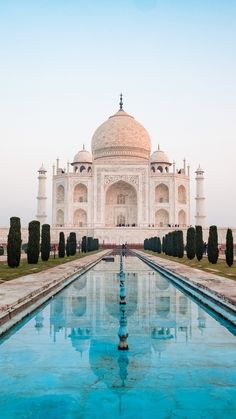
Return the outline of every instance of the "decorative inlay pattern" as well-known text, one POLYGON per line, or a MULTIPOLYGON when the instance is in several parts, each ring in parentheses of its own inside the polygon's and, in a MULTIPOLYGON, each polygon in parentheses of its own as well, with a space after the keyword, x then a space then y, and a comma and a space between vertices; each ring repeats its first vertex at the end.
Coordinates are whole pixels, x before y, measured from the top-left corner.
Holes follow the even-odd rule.
POLYGON ((126 181, 124 182, 130 183, 136 186, 138 186, 138 176, 134 175, 105 175, 104 180, 104 184, 107 185, 111 184, 115 182, 122 181, 126 181))

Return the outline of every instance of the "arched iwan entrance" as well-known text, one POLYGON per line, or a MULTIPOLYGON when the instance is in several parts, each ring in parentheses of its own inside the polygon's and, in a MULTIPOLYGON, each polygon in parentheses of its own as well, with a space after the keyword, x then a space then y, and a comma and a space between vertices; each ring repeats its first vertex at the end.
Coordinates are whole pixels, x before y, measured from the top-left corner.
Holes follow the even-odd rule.
POLYGON ((57 226, 64 226, 64 213, 60 208, 57 212, 57 223, 56 221, 57 226))
POLYGON ((77 209, 74 214, 74 225, 80 227, 86 227, 87 225, 87 214, 85 210, 81 209, 77 209))
POLYGON ((126 182, 122 181, 118 181, 109 187, 106 193, 105 206, 105 226, 137 226, 137 194, 135 188, 131 185, 126 182))
POLYGON ((180 210, 178 214, 178 223, 180 227, 186 227, 186 214, 184 210, 180 210))
POLYGON ((169 223, 169 213, 165 210, 163 209, 159 209, 161 210, 156 211, 155 216, 155 225, 159 227, 166 227, 169 223))

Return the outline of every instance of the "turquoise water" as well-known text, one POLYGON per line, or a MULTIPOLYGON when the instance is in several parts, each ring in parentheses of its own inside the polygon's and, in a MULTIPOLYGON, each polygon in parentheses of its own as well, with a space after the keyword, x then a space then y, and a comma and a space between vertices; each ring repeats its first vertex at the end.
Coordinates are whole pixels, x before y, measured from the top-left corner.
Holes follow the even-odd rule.
POLYGON ((222 324, 175 287, 167 280, 135 257, 127 257, 124 262, 126 293, 126 309, 129 351, 117 351, 120 315, 119 294, 119 258, 116 257, 115 263, 101 262, 52 299, 47 304, 18 326, 2 339, 0 347, 0 418, 135 418, 208 418, 236 418, 236 339, 234 331, 226 324, 222 324))

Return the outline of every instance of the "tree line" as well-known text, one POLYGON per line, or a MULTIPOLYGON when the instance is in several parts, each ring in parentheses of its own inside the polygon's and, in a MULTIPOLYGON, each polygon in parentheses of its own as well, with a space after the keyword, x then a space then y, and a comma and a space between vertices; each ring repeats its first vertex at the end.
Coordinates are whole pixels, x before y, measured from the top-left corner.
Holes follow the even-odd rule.
MULTIPOLYGON (((25 249, 27 256, 27 260, 28 264, 37 264, 41 252, 41 257, 42 261, 48 261, 52 247, 51 245, 50 224, 43 224, 41 228, 41 236, 40 233, 40 221, 32 220, 28 226, 28 242, 25 249)), ((14 268, 20 266, 22 244, 21 235, 21 225, 20 218, 16 217, 10 217, 10 226, 7 245, 7 260, 8 266, 14 268)), ((70 232, 69 236, 65 239, 64 231, 59 233, 58 253, 58 257, 62 258, 76 255, 77 247, 76 232, 70 232)), ((99 249, 99 242, 97 238, 83 236, 82 240, 81 251, 84 253, 99 249)), ((53 248, 55 257, 56 248, 55 244, 53 248)))
MULTIPOLYGON (((188 228, 186 238, 186 245, 184 245, 183 232, 182 230, 176 230, 168 233, 163 237, 161 242, 160 238, 156 236, 144 240, 144 250, 150 250, 159 254, 162 252, 169 256, 183 258, 185 252, 188 259, 192 260, 196 257, 199 262, 202 259, 204 254, 206 254, 210 263, 215 264, 217 263, 219 255, 218 236, 217 227, 213 225, 209 229, 208 242, 204 244, 202 226, 190 227, 188 228)), ((226 240, 225 259, 228 266, 232 266, 234 262, 234 246, 232 230, 228 228, 226 236, 226 240)))

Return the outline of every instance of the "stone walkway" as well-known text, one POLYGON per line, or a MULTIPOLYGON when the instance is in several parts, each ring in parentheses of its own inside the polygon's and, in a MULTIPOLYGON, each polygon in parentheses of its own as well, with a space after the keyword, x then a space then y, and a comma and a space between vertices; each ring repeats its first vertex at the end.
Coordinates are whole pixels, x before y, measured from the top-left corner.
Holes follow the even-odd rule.
POLYGON ((71 282, 80 274, 84 272, 103 258, 106 254, 110 253, 110 250, 105 250, 98 253, 86 256, 80 259, 60 265, 38 273, 28 275, 0 284, 0 335, 42 304, 53 295, 71 282))
POLYGON ((190 284, 196 285, 199 289, 208 291, 213 295, 221 299, 225 302, 228 302, 230 306, 232 305, 236 313, 236 281, 220 276, 187 266, 180 263, 165 259, 137 250, 133 252, 137 254, 154 263, 164 269, 166 269, 170 272, 179 276, 185 280, 190 284))

